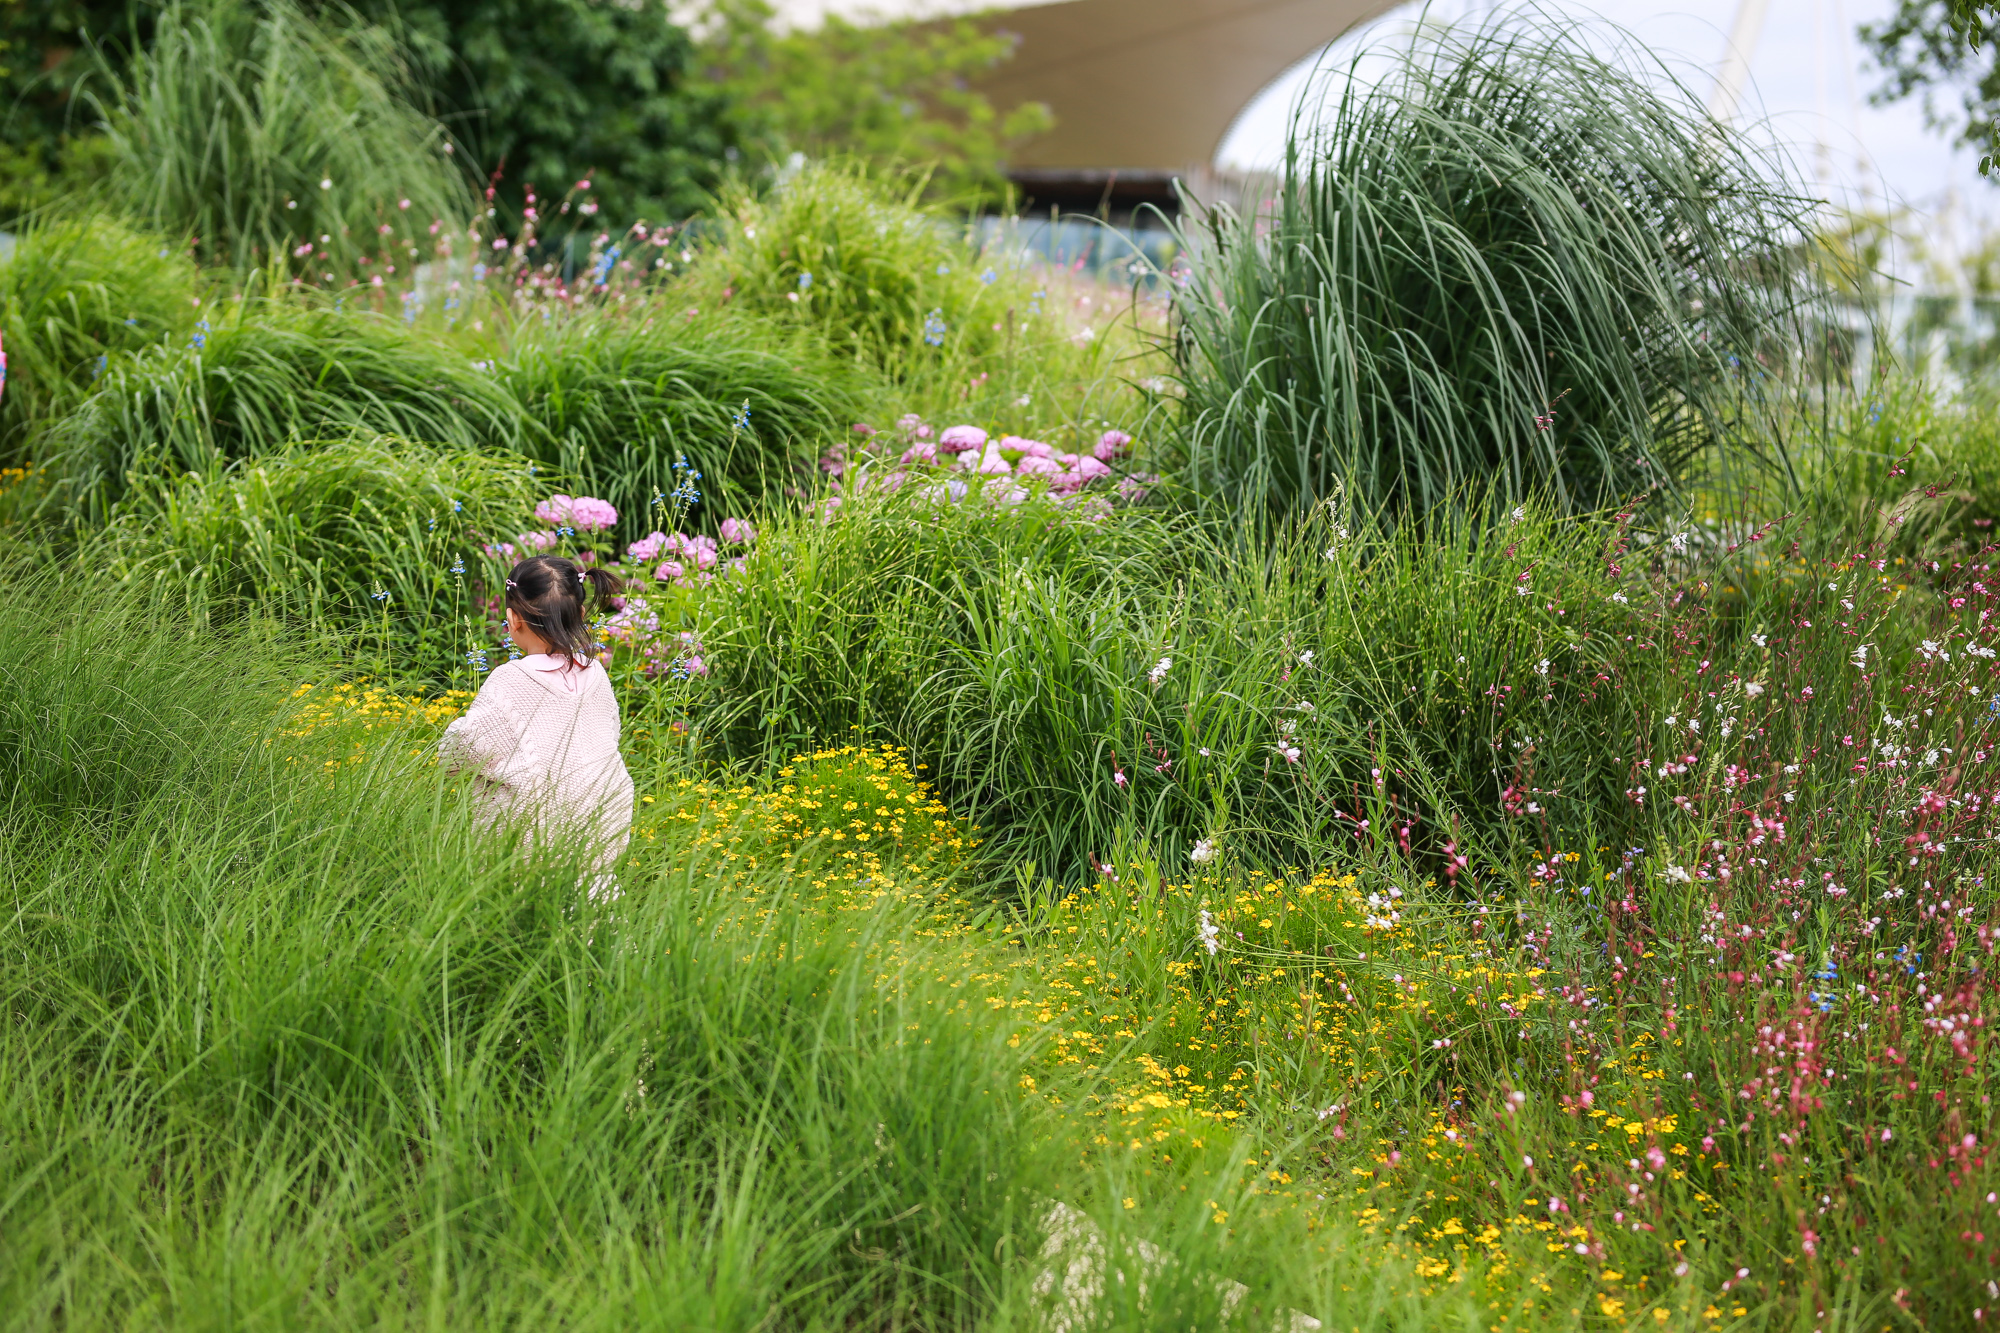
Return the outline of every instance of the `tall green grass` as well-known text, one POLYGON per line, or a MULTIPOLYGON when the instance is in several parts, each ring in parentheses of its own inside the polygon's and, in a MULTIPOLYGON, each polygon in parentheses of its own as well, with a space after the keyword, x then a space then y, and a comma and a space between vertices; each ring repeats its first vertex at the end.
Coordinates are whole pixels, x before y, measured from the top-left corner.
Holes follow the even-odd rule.
POLYGON ((811 335, 772 328, 753 318, 703 317, 664 297, 648 310, 582 315, 527 334, 496 368, 496 379, 518 405, 520 449, 618 507, 625 532, 637 537, 664 520, 653 508, 654 496, 676 489, 675 464, 682 459, 704 476, 705 490, 695 521, 706 527, 813 477, 812 461, 824 439, 837 438, 873 406, 880 383, 846 359, 834 357, 811 335), (740 427, 737 414, 747 406, 750 415, 740 427))
POLYGON ((1298 111, 1282 177, 1269 201, 1245 217, 1218 209, 1184 232, 1195 274, 1180 298, 1176 349, 1186 396, 1180 434, 1190 480, 1209 504, 1258 510, 1303 508, 1342 491, 1363 510, 1431 508, 1474 486, 1516 498, 1546 492, 1567 509, 1590 509, 1656 485, 1675 485, 1696 464, 1741 474, 1789 464, 1783 402, 1815 373, 1804 351, 1822 295, 1792 259, 1816 208, 1780 160, 1709 124, 1691 100, 1627 46, 1608 60, 1566 22, 1528 9, 1460 27, 1425 26, 1407 46, 1374 48, 1320 77, 1325 123, 1310 100, 1298 111), (1387 62, 1386 76, 1363 82, 1365 61, 1387 62))
POLYGON ((201 289, 188 258, 158 236, 132 230, 106 216, 40 219, 23 230, 11 259, 0 267, 0 328, 5 330, 9 383, 0 414, 0 465, 17 466, 34 461, 36 435, 54 419, 72 410, 93 388, 113 356, 186 335, 200 314, 201 289))
POLYGON ((135 482, 213 470, 237 460, 278 451, 293 441, 379 433, 464 449, 518 444, 524 429, 518 406, 499 384, 455 350, 368 312, 346 312, 288 301, 249 299, 230 303, 191 331, 186 341, 153 347, 110 363, 87 400, 48 431, 42 459, 51 506, 65 518, 101 524, 135 482))
POLYGON ((447 146, 445 130, 413 104, 410 77, 386 32, 353 24, 330 28, 286 0, 174 0, 156 19, 153 40, 100 99, 111 160, 105 200, 151 229, 185 239, 198 259, 242 272, 263 268, 345 283, 357 273, 363 257, 411 258, 385 244, 381 228, 440 223, 447 234, 461 231, 478 210, 476 196, 447 146))
MULTIPOLYGON (((0 932, 0 990, 14 1019, 0 1037, 4 1252, 0 1276, 8 1327, 341 1328, 1025 1328, 1043 1326, 1041 1220, 1055 1197, 1099 1218, 1123 1267, 1140 1239, 1158 1243, 1150 1286, 1105 1280, 1091 1326, 1144 1329, 1163 1316, 1214 1326, 1218 1269, 1268 1284, 1280 1229, 1246 1227, 1233 1245, 1207 1220, 1211 1208, 1239 1205, 1245 1149, 1171 1179, 1079 1166, 1079 1133, 1020 1088, 1039 1043, 986 1001, 968 1005, 956 970, 990 956, 981 938, 944 941, 906 905, 830 918, 771 871, 748 872, 699 846, 717 815, 664 824, 609 908, 585 900, 577 855, 547 844, 527 860, 473 831, 464 797, 421 759, 428 736, 382 728, 296 735, 284 705, 304 658, 154 613, 30 582, 0 603, 0 624, 41 651, 0 667, 0 858, 12 896, 0 932)), ((1322 1273, 1335 1304, 1360 1310, 1378 1298, 1338 1263, 1322 1273)))
POLYGON ((278 452, 301 440, 384 434, 456 449, 511 451, 616 504, 633 536, 648 530, 655 494, 670 489, 673 463, 684 455, 705 472, 711 506, 748 503, 808 470, 819 438, 844 429, 878 388, 866 373, 829 357, 811 340, 746 319, 688 317, 678 303, 526 322, 482 361, 431 329, 370 312, 296 298, 249 298, 229 303, 179 341, 110 361, 87 399, 47 431, 41 452, 47 512, 76 522, 103 523, 132 486, 278 452), (732 423, 746 401, 752 410, 746 429, 732 423))
POLYGON ((121 595, 168 607, 203 629, 255 613, 325 637, 366 669, 411 682, 476 684, 476 674, 463 659, 475 638, 483 644, 491 592, 477 583, 480 547, 510 539, 545 490, 518 457, 498 452, 428 447, 389 437, 356 436, 332 441, 305 441, 228 467, 144 485, 129 495, 89 555, 118 579, 121 595))

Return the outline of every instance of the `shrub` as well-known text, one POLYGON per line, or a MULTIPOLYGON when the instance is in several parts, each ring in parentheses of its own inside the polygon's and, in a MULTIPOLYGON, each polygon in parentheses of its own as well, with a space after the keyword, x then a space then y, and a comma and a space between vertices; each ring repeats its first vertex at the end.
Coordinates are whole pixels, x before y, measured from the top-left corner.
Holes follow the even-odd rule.
POLYGON ((1344 68, 1330 119, 1321 130, 1297 129, 1275 197, 1252 218, 1217 211, 1189 241, 1195 273, 1180 302, 1179 370, 1187 393, 1182 434, 1191 480, 1212 503, 1256 509, 1310 504, 1344 486, 1360 508, 1428 508, 1474 484, 1516 498, 1547 489, 1567 508, 1589 508, 1678 477, 1711 446, 1727 461, 1783 464, 1785 443, 1768 409, 1795 373, 1818 293, 1788 257, 1808 233, 1813 204, 1740 136, 1716 133, 1687 97, 1598 56, 1581 34, 1511 15, 1474 29, 1425 28, 1408 47, 1366 53, 1392 62, 1387 78, 1363 81, 1344 68))
POLYGON ((338 32, 318 25, 287 0, 253 5, 243 0, 177 0, 157 18, 155 38, 108 94, 105 119, 112 155, 106 198, 155 230, 187 238, 199 260, 244 270, 265 266, 347 280, 365 256, 384 255, 380 228, 437 222, 447 235, 461 230, 477 210, 476 198, 447 149, 444 129, 405 100, 406 80, 385 33, 357 27, 338 32))
POLYGON ((412 680, 477 682, 464 657, 473 643, 471 619, 483 620, 470 574, 481 545, 513 532, 541 489, 516 454, 433 448, 389 437, 357 436, 339 440, 303 442, 223 468, 143 485, 127 495, 103 540, 109 568, 126 585, 204 626, 256 609, 334 634, 372 668, 412 680))
POLYGON ((16 466, 29 461, 35 433, 89 392, 112 356, 184 334, 197 317, 195 275, 190 262, 158 237, 128 229, 108 217, 43 219, 21 233, 12 259, 0 267, 0 327, 4 327, 8 374, 4 400, 0 400, 0 462, 16 466))

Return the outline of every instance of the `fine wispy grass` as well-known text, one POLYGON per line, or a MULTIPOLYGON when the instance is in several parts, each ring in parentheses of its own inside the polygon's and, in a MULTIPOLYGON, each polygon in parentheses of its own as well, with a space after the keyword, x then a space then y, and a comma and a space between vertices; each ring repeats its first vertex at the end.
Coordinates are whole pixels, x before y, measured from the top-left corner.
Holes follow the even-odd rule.
MULTIPOLYGON (((428 766, 429 731, 386 724, 305 733, 285 706, 303 658, 240 638, 212 636, 191 650, 188 627, 143 604, 21 596, 0 608, 9 629, 43 645, 34 670, 7 666, 0 729, 0 856, 11 884, 0 985, 13 1021, 0 1039, 6 1246, 0 1277, 9 1326, 229 1328, 1026 1328, 1043 1326, 1043 1218, 1059 1199, 1101 1220, 1116 1264, 1149 1284, 1101 1278, 1091 1327, 1144 1328, 1163 1314, 1212 1325, 1227 1297, 1217 1274, 1240 1273, 1268 1296, 1275 1233, 1248 1228, 1233 1252, 1209 1214, 1238 1205, 1248 1148, 1168 1176, 1096 1163, 1048 1099, 1023 1096, 1044 1046, 1004 1005, 966 1004, 962 973, 1006 946, 977 935, 941 940, 924 897, 831 916, 775 868, 748 872, 719 848, 727 811, 692 811, 624 870, 624 897, 593 906, 579 889, 581 859, 547 844, 525 860, 471 827, 465 798, 428 766)), ((1358 1317, 1382 1276, 1336 1260, 1318 1275, 1358 1317)), ((805 845, 788 869, 800 884, 841 867, 805 845)))
POLYGON ((4 330, 8 362, 6 392, 0 403, 0 465, 19 466, 33 461, 37 433, 90 392, 113 356, 185 334, 199 316, 202 292, 189 259, 160 236, 134 231, 108 217, 39 219, 22 231, 11 259, 0 266, 0 329, 4 330))
POLYGON ((1428 509, 1474 485, 1519 498, 1546 491, 1566 507, 1588 509, 1679 478, 1695 462, 1737 472, 1786 467, 1785 378, 1813 373, 1803 354, 1816 305, 1815 287, 1787 258, 1811 232, 1813 202, 1741 137, 1715 133, 1693 102, 1629 48, 1607 60, 1567 21, 1526 8, 1468 27, 1425 26, 1410 42, 1368 51, 1327 72, 1301 109, 1273 197, 1248 217, 1219 209, 1186 230, 1194 276, 1181 297, 1177 354, 1187 395, 1181 435, 1191 482, 1214 503, 1256 509, 1302 507, 1345 489, 1361 507, 1428 509), (1371 60, 1388 64, 1384 78, 1360 77, 1371 60))
POLYGON ((89 549, 127 596, 164 606, 203 630, 249 617, 275 619, 329 642, 367 670, 414 682, 471 681, 468 625, 484 622, 487 591, 474 583, 480 547, 512 538, 517 524, 545 490, 518 456, 499 452, 431 447, 380 435, 304 442, 221 469, 142 485, 127 496, 115 519, 89 549))
POLYGON ((253 5, 240 0, 174 0, 154 18, 154 39, 97 98, 111 155, 103 202, 159 232, 183 239, 201 261, 245 273, 258 268, 347 281, 363 257, 379 253, 378 229, 414 218, 456 233, 476 214, 477 200, 438 123, 412 104, 408 74, 386 33, 357 24, 331 29, 286 0, 253 5))

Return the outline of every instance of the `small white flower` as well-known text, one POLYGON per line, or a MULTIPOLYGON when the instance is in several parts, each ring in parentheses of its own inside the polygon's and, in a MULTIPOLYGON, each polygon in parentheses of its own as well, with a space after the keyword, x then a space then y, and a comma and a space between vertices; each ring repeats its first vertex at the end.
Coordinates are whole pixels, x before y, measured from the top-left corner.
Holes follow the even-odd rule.
POLYGON ((319 185, 322 190, 329 190, 333 187, 330 178, 323 178, 319 185))
POLYGON ((1761 649, 1767 646, 1768 636, 1761 634, 1752 634, 1750 637, 1754 645, 1761 649))
POLYGON ((1865 669, 1867 653, 1872 645, 1862 644, 1856 647, 1852 657, 1853 664, 1865 669))
POLYGON ((1514 523, 1518 523, 1524 520, 1525 516, 1525 507, 1515 507, 1511 513, 1511 518, 1514 523))
POLYGON ((1671 538, 1669 544, 1671 549, 1677 553, 1685 553, 1688 538, 1685 533, 1676 533, 1671 538))
POLYGON ((1197 934, 1199 942, 1212 957, 1218 952, 1219 928, 1212 920, 1209 912, 1205 909, 1200 912, 1200 923, 1197 934))
POLYGON ((1670 865, 1665 868, 1664 875, 1667 880, 1677 883, 1691 883, 1691 876, 1687 869, 1678 865, 1670 865))
POLYGON ((1211 751, 1206 747, 1202 747, 1198 749, 1198 754, 1203 757, 1211 757, 1211 751))
POLYGON ((1148 678, 1150 683, 1156 686, 1162 682, 1172 667, 1172 657, 1163 655, 1149 673, 1148 678))
POLYGON ((1537 674, 1546 677, 1550 664, 1549 659, 1541 659, 1538 663, 1535 669, 1537 674))
POLYGON ((1302 665, 1309 667, 1312 665, 1315 654, 1313 650, 1308 649, 1299 654, 1299 660, 1302 665))
POLYGON ((1521 583, 1516 585, 1514 590, 1517 596, 1525 597, 1532 591, 1527 583, 1521 583))
POLYGON ((1620 604, 1628 604, 1629 600, 1626 595, 1619 593, 1615 593, 1611 595, 1611 600, 1620 604))
POLYGON ((1199 865, 1204 865, 1213 861, 1217 855, 1212 839, 1202 839, 1197 841, 1189 854, 1189 858, 1192 863, 1199 865))
POLYGON ((1762 694, 1765 690, 1765 686, 1758 682, 1753 681, 1745 684, 1744 688, 1745 694, 1753 698, 1762 694))

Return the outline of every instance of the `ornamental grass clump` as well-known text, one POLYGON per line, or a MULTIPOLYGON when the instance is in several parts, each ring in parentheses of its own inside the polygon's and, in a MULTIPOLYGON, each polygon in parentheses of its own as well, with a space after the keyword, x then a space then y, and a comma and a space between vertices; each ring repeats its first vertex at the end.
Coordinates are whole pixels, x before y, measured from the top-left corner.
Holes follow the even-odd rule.
POLYGON ((4 398, 0 398, 0 465, 22 465, 34 459, 38 434, 94 390, 113 357, 184 336, 201 315, 203 291, 188 256, 162 236, 137 231, 105 216, 51 218, 32 223, 20 236, 12 259, 0 265, 0 329, 4 329, 7 373, 4 398))
POLYGON ((715 242, 692 271, 687 291, 707 307, 725 302, 818 334, 833 349, 878 367, 901 382, 948 365, 985 363, 1031 346, 1042 361, 1059 355, 1063 340, 1044 310, 1045 294, 1007 259, 982 253, 967 243, 947 218, 917 202, 926 182, 883 179, 854 163, 812 163, 761 198, 741 189, 724 195, 713 223, 715 242))
POLYGON ((395 253, 381 239, 398 229, 428 238, 459 234, 481 209, 443 127, 413 104, 411 80, 386 32, 354 24, 343 30, 324 25, 286 0, 254 6, 240 0, 175 0, 155 18, 155 38, 100 100, 111 154, 105 201, 151 228, 185 240, 198 260, 243 271, 268 267, 322 285, 369 278, 362 260, 393 265, 395 253))
POLYGON ((1217 209, 1183 232, 1194 271, 1180 298, 1176 352, 1186 393, 1181 434, 1190 480, 1210 505, 1259 511, 1306 506, 1343 488, 1360 509, 1423 512, 1478 484, 1511 499, 1546 490, 1565 509, 1588 509, 1684 476, 1698 461, 1736 477, 1746 468, 1786 467, 1788 441, 1776 408, 1814 373, 1803 352, 1823 296, 1794 258, 1815 208, 1778 158, 1758 153, 1743 136, 1717 132, 1679 87, 1597 55, 1583 37, 1530 9, 1469 28, 1425 27, 1406 48, 1371 50, 1323 76, 1326 120, 1314 127, 1301 107, 1278 188, 1251 217, 1217 209), (1387 59, 1389 74, 1370 85, 1360 81, 1362 59, 1387 59))

